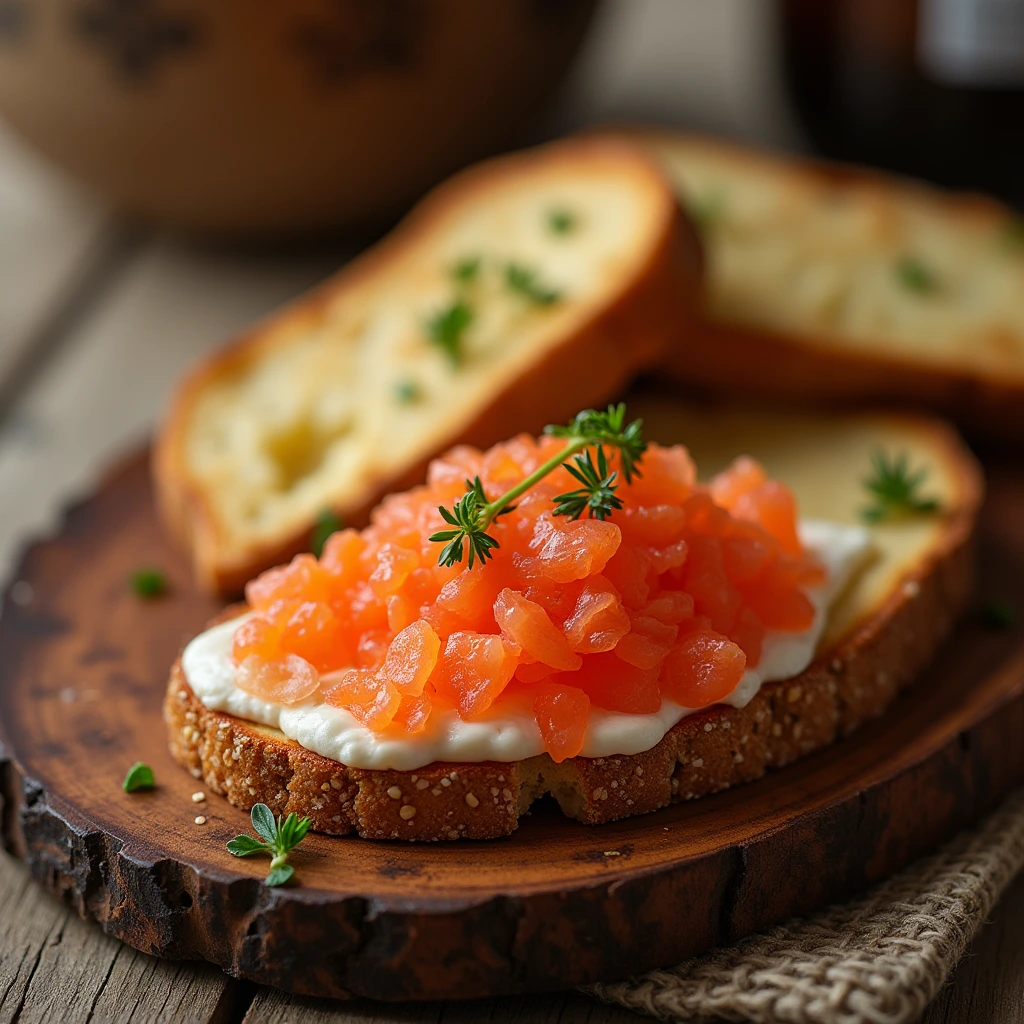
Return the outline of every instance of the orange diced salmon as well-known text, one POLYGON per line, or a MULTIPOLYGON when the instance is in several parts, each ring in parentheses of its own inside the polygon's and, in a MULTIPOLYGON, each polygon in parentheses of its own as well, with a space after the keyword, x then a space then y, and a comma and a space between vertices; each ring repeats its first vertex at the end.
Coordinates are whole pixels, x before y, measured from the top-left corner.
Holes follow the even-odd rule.
POLYGON ((437 691, 457 708, 462 717, 471 718, 487 710, 512 678, 518 663, 518 651, 499 636, 460 631, 452 634, 448 638, 432 682, 437 691))
POLYGON ((742 678, 746 665, 745 653, 730 639, 710 631, 701 630, 684 635, 665 661, 660 678, 662 691, 675 702, 689 708, 699 709, 721 701, 734 690, 742 678))
POLYGON ((296 655, 288 654, 281 658, 270 661, 263 661, 256 655, 248 655, 238 667, 235 676, 235 684, 242 690, 270 703, 292 704, 309 697, 319 686, 319 676, 313 666, 296 655))
POLYGON ((658 671, 639 669, 618 658, 614 652, 585 656, 583 668, 565 681, 584 689, 593 704, 608 710, 634 714, 648 714, 657 712, 661 705, 661 697, 658 685, 658 671))
POLYGON ((418 620, 404 629, 391 640, 380 672, 403 695, 418 697, 422 694, 425 686, 438 661, 441 645, 439 638, 431 626, 423 620, 418 620))
POLYGON ((282 630, 279 624, 261 616, 254 616, 237 627, 233 635, 232 655, 237 664, 250 655, 254 655, 263 661, 275 660, 280 655, 280 639, 282 630))
POLYGON ((534 710, 546 751, 557 764, 579 754, 583 746, 589 711, 590 700, 580 688, 568 685, 555 685, 542 683, 534 702, 534 710))
POLYGON ((630 619, 614 589, 606 582, 591 579, 581 590, 572 613, 566 620, 564 627, 566 639, 570 648, 577 652, 593 654, 611 650, 630 629, 630 619))
POLYGON ((329 705, 347 710, 363 725, 370 729, 379 730, 389 725, 397 713, 401 700, 401 694, 393 685, 377 673, 364 669, 350 669, 339 673, 324 682, 330 684, 324 691, 324 699, 329 705))
POLYGON ((503 636, 533 658, 551 667, 565 671, 573 671, 579 668, 582 662, 578 654, 573 653, 563 634, 551 620, 544 608, 517 591, 507 588, 501 591, 494 604, 494 616, 503 636))

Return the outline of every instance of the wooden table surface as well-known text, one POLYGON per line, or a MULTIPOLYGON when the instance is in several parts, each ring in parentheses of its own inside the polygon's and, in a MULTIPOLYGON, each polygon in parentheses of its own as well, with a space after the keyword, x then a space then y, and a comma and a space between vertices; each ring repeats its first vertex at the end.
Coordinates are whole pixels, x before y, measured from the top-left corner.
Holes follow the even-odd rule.
MULTIPOLYGON (((41 163, 0 127, 0 574, 8 578, 24 539, 55 528, 64 504, 87 491, 107 461, 145 440, 176 376, 198 355, 331 271, 356 250, 352 242, 275 252, 205 247, 127 225, 41 163)), ((645 1019, 575 993, 464 1003, 396 1005, 361 1002, 334 1004, 300 999, 228 978, 209 965, 158 961, 108 938, 36 888, 20 864, 0 853, 0 1022, 105 1021, 287 1022, 536 1022, 633 1021, 645 1019)), ((780 144, 793 144, 768 55, 767 4, 745 0, 612 0, 559 105, 540 130, 550 132, 594 121, 640 117, 780 144)), ((928 1024, 1003 1024, 1024 1020, 1024 879, 1017 880, 924 1020, 928 1024)))

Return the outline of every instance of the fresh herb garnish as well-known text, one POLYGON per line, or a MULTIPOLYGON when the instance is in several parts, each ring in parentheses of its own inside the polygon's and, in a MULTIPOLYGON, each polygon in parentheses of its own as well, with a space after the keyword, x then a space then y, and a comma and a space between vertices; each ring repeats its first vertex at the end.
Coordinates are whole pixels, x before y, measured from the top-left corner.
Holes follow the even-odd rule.
POLYGON ((136 762, 128 771, 122 784, 123 791, 130 793, 145 790, 152 790, 155 786, 155 777, 152 768, 143 762, 136 762))
POLYGON ((981 610, 982 623, 990 628, 1003 629, 1009 629, 1016 625, 1019 617, 1017 609, 1008 601, 993 600, 984 605, 981 610))
POLYGON ((144 599, 151 599, 163 595, 168 589, 167 579, 163 571, 155 568, 143 568, 133 572, 130 579, 131 587, 137 596, 144 599))
POLYGON ((458 283, 469 283, 475 280, 478 276, 482 259, 478 256, 462 258, 456 263, 452 269, 452 276, 458 283))
POLYGON ((511 290, 521 295, 536 305, 545 306, 553 304, 559 301, 561 297, 561 292, 543 285, 537 280, 537 271, 514 262, 506 264, 505 282, 511 290))
POLYGON ((463 347, 464 333, 474 319, 472 308, 463 300, 457 299, 427 319, 426 329, 429 339, 446 355, 453 367, 460 366, 464 356, 463 347))
POLYGON ((927 467, 911 471, 906 453, 902 452, 891 460, 884 451, 878 450, 871 456, 873 475, 862 482, 874 500, 874 504, 862 510, 862 518, 868 522, 878 522, 912 514, 927 514, 936 512, 939 507, 938 499, 921 497, 919 490, 928 473, 927 467))
POLYGON ((275 818, 268 806, 262 803, 256 803, 251 810, 252 825, 260 840, 244 834, 238 835, 227 843, 227 849, 233 856, 242 857, 264 853, 271 855, 270 871, 266 879, 267 886, 280 886, 288 882, 294 876, 294 869, 286 863, 289 853, 302 842, 308 831, 311 823, 308 817, 299 818, 292 812, 285 819, 275 818))
POLYGON ((563 208, 555 208, 548 211, 547 218, 547 227, 553 234, 564 235, 571 233, 578 224, 578 217, 570 210, 563 208))
POLYGON ((918 294, 929 294, 938 290, 938 280, 933 270, 918 258, 913 256, 907 256, 896 265, 895 271, 898 280, 903 287, 918 294))
POLYGON ((701 229, 708 229, 723 219, 725 212, 725 199, 722 190, 712 190, 701 196, 693 196, 687 204, 687 208, 701 229))
POLYGON ((476 561, 485 562, 500 543, 486 531, 498 517, 514 510, 513 502, 551 472, 562 466, 583 485, 580 489, 557 496, 553 514, 578 519, 585 511, 591 517, 604 520, 623 505, 616 495, 618 471, 609 473, 605 446, 618 450, 622 475, 627 483, 640 474, 638 464, 647 446, 642 435, 642 420, 625 423, 625 405, 621 403, 602 412, 587 410, 580 413, 566 426, 548 426, 544 433, 566 439, 567 444, 561 451, 494 501, 488 501, 479 477, 466 481, 467 491, 450 509, 440 505, 439 512, 451 529, 439 531, 430 537, 431 542, 445 543, 437 564, 450 567, 463 560, 464 549, 468 545, 468 567, 472 569, 476 561), (596 448, 596 462, 590 453, 596 448))
POLYGON ((330 509, 325 509, 319 515, 310 535, 309 549, 318 559, 321 555, 325 544, 330 535, 344 528, 343 520, 330 509))
POLYGON ((613 510, 622 509, 622 503, 615 493, 617 474, 616 470, 609 473, 604 447, 598 447, 596 466, 591 449, 575 456, 571 463, 565 463, 564 468, 582 484, 581 488, 558 495, 554 500, 558 503, 553 515, 565 515, 577 520, 586 510, 589 516, 603 521, 611 515, 613 510))
POLYGON ((394 390, 396 400, 401 404, 406 405, 414 403, 422 397, 422 393, 419 386, 416 382, 409 380, 405 380, 397 383, 394 390))

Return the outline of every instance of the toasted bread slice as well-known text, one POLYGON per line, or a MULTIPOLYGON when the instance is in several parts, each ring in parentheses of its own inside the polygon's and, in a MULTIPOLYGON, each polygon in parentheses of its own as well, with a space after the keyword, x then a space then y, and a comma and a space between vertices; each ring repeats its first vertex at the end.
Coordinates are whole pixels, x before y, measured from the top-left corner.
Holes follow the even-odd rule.
POLYGON ((831 407, 837 402, 917 404, 946 413, 974 432, 1024 440, 1024 232, 1011 210, 985 197, 951 194, 914 182, 859 169, 818 164, 680 134, 652 132, 629 136, 645 142, 661 161, 701 226, 707 261, 702 327, 667 363, 675 378, 726 395, 761 396, 831 407))
POLYGON ((767 684, 743 710, 720 705, 679 721, 654 748, 640 754, 601 758, 576 757, 555 765, 546 754, 516 763, 432 764, 412 772, 352 769, 305 749, 274 730, 207 709, 192 692, 178 662, 171 673, 165 706, 172 755, 198 778, 242 809, 262 800, 276 812, 311 816, 314 828, 328 833, 417 840, 490 838, 511 833, 533 800, 550 791, 566 814, 592 825, 631 816, 759 777, 768 767, 786 764, 825 745, 881 712, 931 657, 969 596, 972 576, 971 537, 983 487, 978 467, 952 430, 937 420, 911 417, 851 416, 830 419, 685 410, 670 400, 632 400, 630 410, 645 416, 647 435, 662 442, 687 442, 705 473, 715 471, 740 452, 751 453, 794 489, 805 516, 855 523, 866 498, 861 485, 874 451, 905 452, 914 467, 928 467, 928 493, 941 501, 941 513, 872 527, 877 556, 851 583, 832 608, 828 630, 811 665, 796 678, 767 684))
POLYGON ((674 346, 695 303, 700 249, 670 187, 649 157, 619 141, 594 138, 563 142, 488 162, 462 173, 432 192, 389 237, 321 286, 198 367, 178 388, 154 455, 158 498, 165 518, 190 549, 200 582, 223 593, 237 592, 257 572, 308 546, 311 527, 326 508, 358 526, 383 494, 421 479, 427 460, 459 441, 487 446, 519 430, 536 430, 610 398, 639 371, 663 359, 674 346))

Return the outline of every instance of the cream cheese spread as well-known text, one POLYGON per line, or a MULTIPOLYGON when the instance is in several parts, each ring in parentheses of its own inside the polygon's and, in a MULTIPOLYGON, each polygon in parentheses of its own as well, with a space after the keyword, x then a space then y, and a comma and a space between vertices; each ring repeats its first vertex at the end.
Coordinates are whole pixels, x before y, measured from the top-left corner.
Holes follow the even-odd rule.
MULTIPOLYGON (((454 710, 434 711, 425 731, 407 739, 380 735, 360 724, 348 711, 319 702, 317 693, 294 705, 271 704, 235 686, 235 664, 232 658, 232 637, 243 616, 212 627, 189 642, 182 655, 182 670, 195 695, 207 708, 275 728, 304 747, 348 766, 370 769, 412 770, 433 762, 519 761, 544 752, 544 745, 530 705, 508 707, 509 701, 472 721, 463 721, 454 710)), ((758 667, 747 670, 738 686, 724 702, 742 708, 755 696, 763 683, 793 677, 809 666, 826 623, 829 607, 871 550, 870 534, 865 528, 806 519, 800 523, 801 542, 822 561, 827 570, 826 583, 806 591, 817 612, 812 627, 800 633, 768 631, 758 667)), ((628 714, 591 707, 581 755, 589 757, 635 754, 653 748, 680 719, 696 712, 665 699, 657 714, 628 714)))

